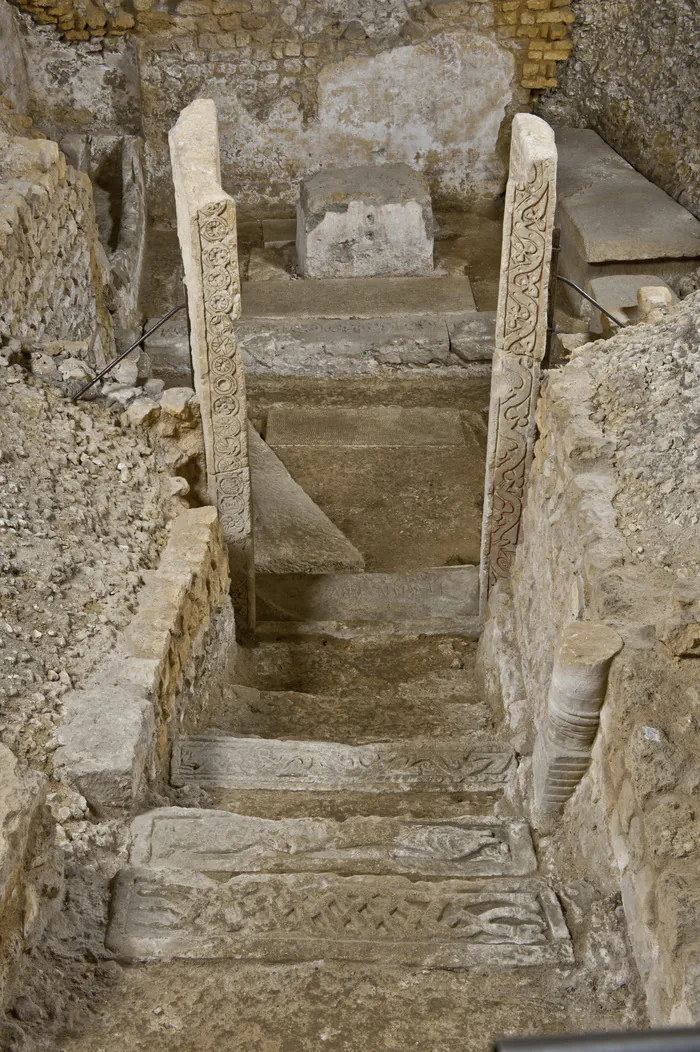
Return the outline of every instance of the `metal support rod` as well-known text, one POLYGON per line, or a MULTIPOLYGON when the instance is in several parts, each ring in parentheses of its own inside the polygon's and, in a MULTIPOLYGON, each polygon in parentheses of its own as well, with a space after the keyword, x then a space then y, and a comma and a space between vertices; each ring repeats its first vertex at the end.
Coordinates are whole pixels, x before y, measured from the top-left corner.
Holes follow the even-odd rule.
POLYGON ((558 280, 563 282, 575 290, 589 302, 595 306, 616 324, 620 327, 626 327, 626 323, 619 320, 596 300, 571 280, 558 275, 558 280))
POLYGON ((547 325, 547 332, 545 352, 542 364, 542 369, 547 370, 551 368, 554 362, 554 342, 556 334, 555 313, 556 284, 558 277, 559 258, 561 247, 561 231, 559 227, 554 227, 552 234, 552 248, 548 294, 547 325))
POLYGON ((132 351, 134 350, 176 313, 186 308, 187 303, 178 305, 172 309, 128 348, 109 363, 74 396, 72 400, 76 402, 79 398, 105 375, 110 371, 132 351))

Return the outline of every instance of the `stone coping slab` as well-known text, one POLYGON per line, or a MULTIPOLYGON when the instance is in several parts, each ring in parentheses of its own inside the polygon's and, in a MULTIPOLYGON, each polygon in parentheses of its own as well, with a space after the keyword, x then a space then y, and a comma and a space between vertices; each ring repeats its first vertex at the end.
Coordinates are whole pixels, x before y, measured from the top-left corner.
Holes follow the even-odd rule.
POLYGON ((107 948, 124 959, 248 959, 274 962, 325 959, 384 962, 426 967, 503 967, 574 963, 571 942, 556 895, 543 881, 528 881, 504 887, 502 883, 477 886, 456 880, 423 883, 395 877, 317 875, 244 875, 222 883, 203 875, 166 869, 125 869, 117 879, 111 920, 106 941, 107 948))
POLYGON ((472 618, 478 615, 478 568, 474 566, 436 567, 409 573, 296 574, 292 575, 259 574, 256 579, 256 588, 260 603, 261 620, 364 622, 425 621, 435 618, 452 620, 472 618))
POLYGON ((333 407, 325 408, 312 408, 272 407, 268 412, 266 438, 270 446, 312 445, 384 447, 394 446, 465 446, 459 411, 455 409, 405 408, 390 406, 379 406, 365 409, 333 407))
POLYGON ((558 213, 562 226, 562 239, 571 238, 587 263, 694 258, 700 258, 700 222, 686 209, 634 169, 592 130, 560 127, 555 129, 558 154, 558 213))
POLYGON ((471 815, 439 823, 432 820, 378 817, 352 817, 342 821, 314 818, 267 819, 221 811, 186 808, 162 808, 138 817, 132 824, 131 863, 136 866, 153 866, 216 873, 285 872, 320 872, 409 875, 431 877, 525 876, 534 873, 537 865, 527 822, 471 815))
POLYGON ((290 281, 242 282, 242 322, 248 322, 255 318, 353 318, 418 317, 426 315, 460 313, 476 309, 469 279, 464 275, 422 277, 325 279, 290 281))
POLYGON ((508 745, 471 739, 452 739, 407 740, 355 746, 332 742, 277 740, 226 736, 214 731, 178 739, 173 748, 171 779, 174 786, 197 785, 214 788, 293 791, 418 792, 500 792, 507 786, 515 770, 515 756, 508 745))

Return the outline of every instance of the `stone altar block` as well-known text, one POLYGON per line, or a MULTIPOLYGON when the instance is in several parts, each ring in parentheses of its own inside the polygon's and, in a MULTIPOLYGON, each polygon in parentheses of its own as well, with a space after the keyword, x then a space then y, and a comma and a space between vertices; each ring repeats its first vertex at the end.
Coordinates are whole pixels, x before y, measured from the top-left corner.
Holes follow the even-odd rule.
POLYGON ((433 220, 429 188, 424 178, 405 163, 323 170, 305 180, 301 186, 297 225, 297 251, 301 271, 306 278, 340 278, 386 276, 413 276, 429 274, 433 271, 433 220))

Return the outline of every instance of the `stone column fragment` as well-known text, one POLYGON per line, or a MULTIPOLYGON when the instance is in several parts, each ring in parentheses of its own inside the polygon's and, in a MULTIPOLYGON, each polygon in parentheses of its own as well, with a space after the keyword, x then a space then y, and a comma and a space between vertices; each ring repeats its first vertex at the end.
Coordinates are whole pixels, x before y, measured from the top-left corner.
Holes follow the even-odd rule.
POLYGON ((592 747, 599 725, 601 708, 605 697, 609 670, 613 658, 624 645, 618 633, 604 624, 588 622, 576 622, 565 628, 554 662, 546 716, 538 735, 533 758, 533 773, 535 806, 540 812, 551 813, 560 810, 574 791, 589 766, 592 747))
POLYGON ((548 293, 555 200, 557 154, 553 131, 546 122, 530 114, 517 114, 513 121, 509 179, 507 189, 490 405, 481 554, 481 611, 483 617, 489 592, 500 578, 508 578, 519 538, 526 475, 531 461, 534 438, 534 418, 539 386, 540 366, 546 346, 548 293))
POLYGON ((176 201, 178 235, 182 252, 187 292, 194 379, 201 406, 209 497, 217 508, 230 559, 233 598, 237 613, 243 613, 251 627, 254 622, 254 565, 250 473, 247 440, 247 411, 242 356, 236 340, 235 323, 242 310, 238 267, 235 202, 221 187, 217 113, 213 100, 198 99, 183 110, 169 137, 176 201))

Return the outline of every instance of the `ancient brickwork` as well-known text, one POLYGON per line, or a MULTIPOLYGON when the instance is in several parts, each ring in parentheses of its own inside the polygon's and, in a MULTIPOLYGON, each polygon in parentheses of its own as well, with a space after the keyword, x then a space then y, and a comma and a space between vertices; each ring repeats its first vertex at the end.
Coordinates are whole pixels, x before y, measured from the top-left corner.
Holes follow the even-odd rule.
POLYGON ((540 363, 545 352, 549 276, 556 187, 556 149, 552 129, 537 117, 520 114, 514 119, 509 181, 507 191, 489 421, 481 557, 481 606, 484 610, 490 592, 498 580, 508 577, 520 535, 526 475, 532 454, 535 409, 539 387, 540 363))
POLYGON ((84 340, 90 345, 92 363, 99 363, 112 354, 112 322, 104 304, 104 273, 100 263, 100 252, 90 182, 86 175, 68 167, 56 143, 47 140, 11 137, 4 140, 0 174, 0 287, 3 291, 0 307, 0 336, 38 343, 57 339, 84 340))
POLYGON ((569 0, 497 0, 499 9, 496 19, 499 35, 527 41, 527 52, 523 59, 521 83, 523 87, 536 90, 557 87, 558 64, 567 60, 573 44, 568 38, 571 24, 576 20, 569 0))
POLYGON ((588 344, 564 369, 550 374, 537 411, 539 437, 529 478, 522 537, 509 584, 500 583, 489 604, 492 612, 479 648, 486 689, 503 700, 507 718, 528 754, 546 722, 546 700, 562 630, 573 622, 603 622, 617 631, 625 646, 613 660, 590 769, 553 828, 564 852, 572 852, 588 866, 591 880, 607 879, 620 889, 634 953, 646 991, 653 1025, 700 1021, 700 962, 697 951, 697 912, 700 899, 697 860, 700 836, 696 805, 698 760, 697 655, 700 644, 700 604, 695 450, 690 448, 698 386, 692 358, 700 301, 695 296, 659 325, 633 327, 603 344, 588 344))

